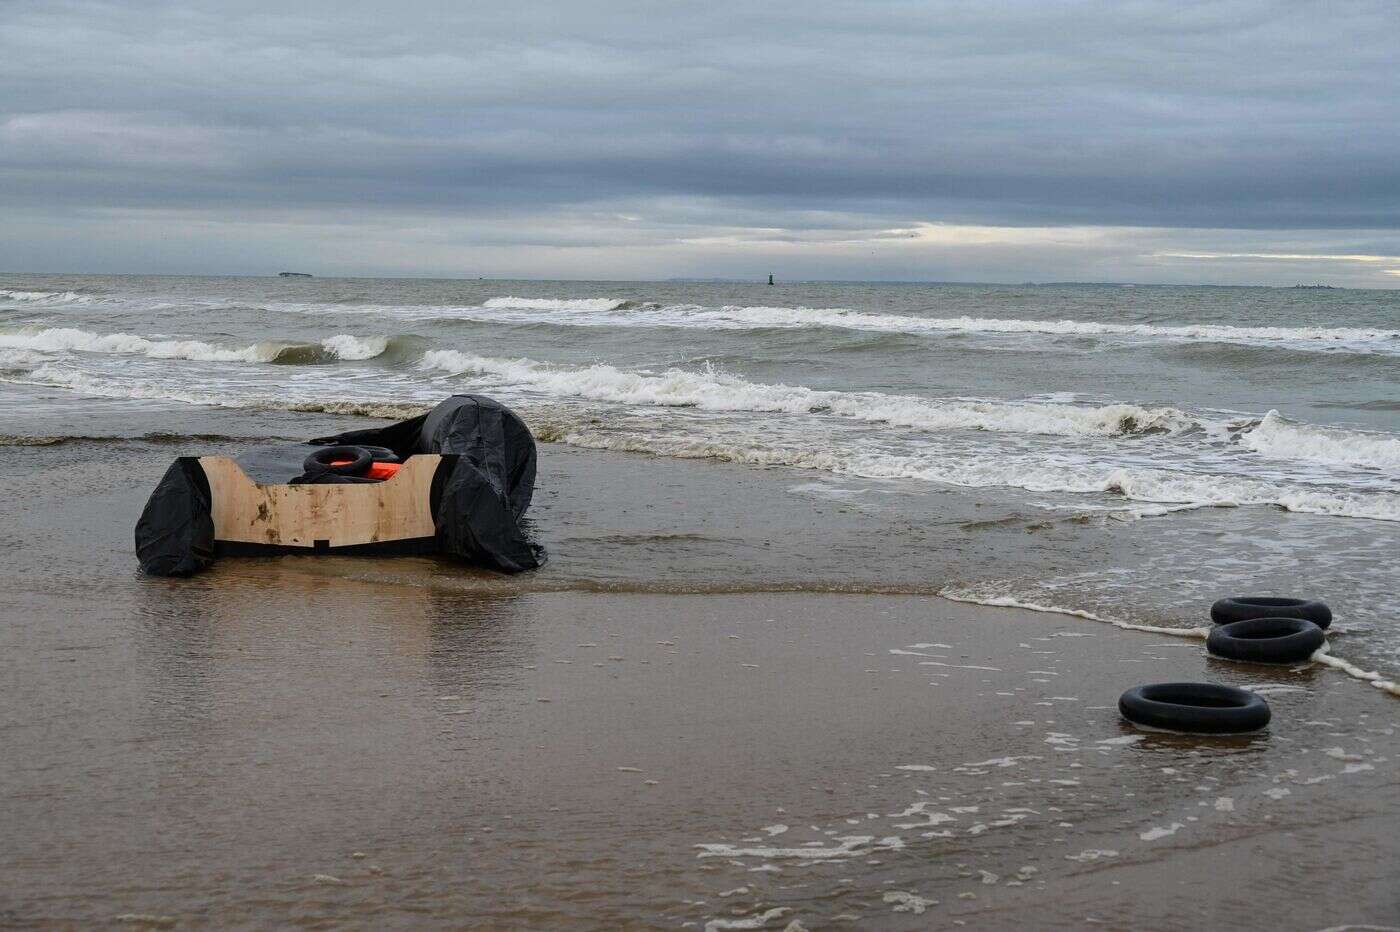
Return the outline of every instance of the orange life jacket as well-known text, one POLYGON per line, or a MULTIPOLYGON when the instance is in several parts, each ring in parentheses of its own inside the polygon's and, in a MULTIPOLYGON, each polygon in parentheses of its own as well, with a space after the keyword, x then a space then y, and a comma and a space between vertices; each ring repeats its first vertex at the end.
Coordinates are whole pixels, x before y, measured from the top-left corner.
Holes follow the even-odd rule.
MULTIPOLYGON (((403 464, 383 462, 373 462, 369 468, 363 475, 364 477, 379 480, 386 480, 397 474, 403 464)), ((331 465, 335 466, 350 465, 351 460, 333 461, 331 465)))

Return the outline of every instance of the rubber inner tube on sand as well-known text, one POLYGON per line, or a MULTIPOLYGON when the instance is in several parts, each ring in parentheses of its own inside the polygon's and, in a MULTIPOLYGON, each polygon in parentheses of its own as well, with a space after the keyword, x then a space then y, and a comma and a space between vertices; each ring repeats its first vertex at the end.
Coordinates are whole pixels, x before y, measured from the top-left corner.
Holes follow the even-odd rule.
POLYGON ((369 469, 374 460, 373 454, 370 450, 356 446, 334 446, 319 448, 305 459, 303 465, 304 472, 308 476, 331 474, 343 476, 354 476, 362 474, 369 469))
POLYGON ((1217 734, 1237 734, 1258 731, 1267 725, 1271 717, 1270 707, 1263 698, 1246 690, 1215 684, 1186 682, 1153 684, 1135 687, 1123 693, 1119 701, 1120 712, 1129 722, 1146 727, 1172 731, 1217 734))
POLYGON ((1213 655, 1232 660, 1265 663, 1290 663, 1306 660, 1326 641, 1322 629, 1310 621, 1298 618, 1255 618, 1217 626, 1210 633, 1207 640, 1207 649, 1213 655))
POLYGON ((1225 624, 1259 618, 1297 618, 1309 621, 1325 630, 1332 622, 1332 613, 1329 607, 1320 601, 1291 598, 1267 597, 1231 597, 1218 600, 1211 606, 1211 619, 1216 624, 1225 624))

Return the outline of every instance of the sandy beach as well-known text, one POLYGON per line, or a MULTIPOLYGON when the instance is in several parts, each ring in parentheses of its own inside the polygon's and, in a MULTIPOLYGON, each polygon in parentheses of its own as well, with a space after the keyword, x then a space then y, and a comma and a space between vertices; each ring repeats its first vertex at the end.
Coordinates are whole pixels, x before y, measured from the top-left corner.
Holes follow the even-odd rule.
MULTIPOLYGON (((137 576, 128 537, 154 468, 171 452, 159 444, 125 442, 13 448, 3 524, 11 560, 20 562, 0 647, 4 682, 0 923, 27 929, 93 925, 561 928, 1008 928, 1029 925, 1179 928, 1231 925, 1310 929, 1395 921, 1398 707, 1394 698, 1331 670, 1241 666, 1207 658, 1199 640, 1120 630, 1084 619, 955 603, 928 595, 767 591, 747 577, 692 594, 570 584, 567 554, 553 574, 504 580, 425 559, 229 559, 190 581, 137 576), (1114 706, 1120 691, 1141 682, 1198 678, 1256 688, 1275 708, 1270 729, 1247 739, 1148 735, 1122 723, 1114 706), (63 482, 43 488, 27 481, 59 457, 75 464, 63 482)), ((542 447, 542 522, 552 493, 582 510, 619 475, 656 469, 651 459, 542 447)), ((674 493, 664 479, 639 494, 639 510, 674 493)), ((689 533, 703 544, 717 517, 700 508, 689 533)), ((800 496, 772 526, 800 525, 800 496)))

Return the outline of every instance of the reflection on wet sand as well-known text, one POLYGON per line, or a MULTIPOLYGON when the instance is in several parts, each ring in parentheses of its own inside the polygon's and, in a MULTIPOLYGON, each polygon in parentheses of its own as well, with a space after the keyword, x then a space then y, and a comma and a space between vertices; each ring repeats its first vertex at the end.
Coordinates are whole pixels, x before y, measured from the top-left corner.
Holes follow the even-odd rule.
POLYGON ((138 659, 145 668, 153 708, 205 705, 232 680, 240 679, 268 653, 335 644, 382 672, 391 671, 399 684, 418 682, 429 693, 447 687, 469 693, 507 681, 533 650, 523 617, 520 593, 496 589, 440 588, 423 575, 405 574, 399 585, 386 585, 382 579, 363 581, 336 571, 362 569, 362 561, 289 557, 225 562, 204 576, 188 580, 142 580, 137 589, 138 659))

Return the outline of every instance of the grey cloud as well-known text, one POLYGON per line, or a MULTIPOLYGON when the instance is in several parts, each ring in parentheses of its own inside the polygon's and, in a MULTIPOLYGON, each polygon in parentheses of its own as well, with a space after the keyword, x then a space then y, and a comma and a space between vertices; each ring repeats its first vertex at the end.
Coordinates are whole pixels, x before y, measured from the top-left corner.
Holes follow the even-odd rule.
MULTIPOLYGON (((1171 2, 992 3, 880 2, 666 4, 633 2, 471 4, 431 3, 196 3, 0 3, 0 205, 39 218, 47 207, 79 225, 92 210, 159 211, 185 219, 272 210, 296 211, 307 230, 337 211, 476 220, 482 231, 516 224, 515 247, 567 226, 570 241, 634 242, 636 225, 615 215, 632 212, 674 243, 748 225, 794 229, 899 229, 919 222, 1322 231, 1364 230, 1385 240, 1400 223, 1400 15, 1389 1, 1318 5, 1256 0, 1187 5, 1171 2)), ((483 232, 477 247, 509 249, 483 232)))

